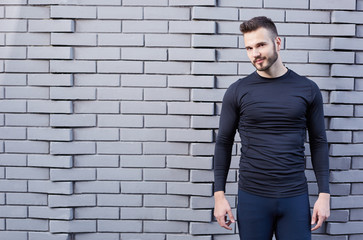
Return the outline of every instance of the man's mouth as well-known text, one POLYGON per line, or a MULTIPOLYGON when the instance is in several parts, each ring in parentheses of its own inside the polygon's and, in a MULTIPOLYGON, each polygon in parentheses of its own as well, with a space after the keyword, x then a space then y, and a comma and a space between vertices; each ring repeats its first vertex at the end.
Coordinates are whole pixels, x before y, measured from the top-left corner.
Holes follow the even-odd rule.
POLYGON ((261 64, 264 60, 264 58, 257 58, 259 59, 255 59, 254 62, 254 63, 259 64, 261 64))

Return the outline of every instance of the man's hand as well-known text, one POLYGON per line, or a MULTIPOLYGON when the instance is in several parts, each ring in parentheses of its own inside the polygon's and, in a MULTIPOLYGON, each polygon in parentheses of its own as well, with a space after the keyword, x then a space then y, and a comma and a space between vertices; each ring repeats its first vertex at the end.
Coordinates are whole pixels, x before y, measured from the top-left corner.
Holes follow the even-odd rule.
POLYGON ((330 194, 326 193, 320 193, 318 199, 315 203, 314 207, 313 212, 311 223, 312 225, 316 224, 311 230, 313 231, 321 227, 323 223, 330 215, 330 194))
POLYGON ((232 213, 231 208, 225 196, 223 191, 219 191, 214 193, 215 202, 214 215, 218 222, 220 226, 225 228, 229 230, 233 230, 230 226, 232 222, 233 224, 235 221, 234 217, 232 213), (229 219, 227 222, 227 218, 226 214, 228 215, 229 219))

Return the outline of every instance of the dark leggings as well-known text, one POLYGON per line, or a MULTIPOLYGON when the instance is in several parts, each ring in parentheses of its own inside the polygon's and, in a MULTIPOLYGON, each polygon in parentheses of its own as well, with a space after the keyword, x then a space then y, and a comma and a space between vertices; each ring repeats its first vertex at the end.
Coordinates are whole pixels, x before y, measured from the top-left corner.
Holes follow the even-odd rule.
POLYGON ((237 220, 240 238, 242 240, 271 240, 274 233, 277 240, 311 240, 310 210, 308 193, 294 197, 280 198, 272 198, 257 196, 239 189, 238 196, 237 220))

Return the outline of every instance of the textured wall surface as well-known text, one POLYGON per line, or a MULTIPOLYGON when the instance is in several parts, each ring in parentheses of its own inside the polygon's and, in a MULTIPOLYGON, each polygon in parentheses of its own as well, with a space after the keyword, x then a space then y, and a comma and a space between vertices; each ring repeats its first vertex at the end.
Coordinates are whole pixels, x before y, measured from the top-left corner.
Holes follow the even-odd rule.
MULTIPOLYGON (((363 240, 363 0, 109 0, 0 0, 0 240, 237 240, 236 229, 225 231, 213 221, 212 174, 214 142, 218 127, 218 117, 224 92, 231 83, 253 71, 243 48, 243 38, 239 31, 239 23, 254 16, 266 15, 275 21, 283 41, 282 57, 288 67, 314 80, 322 90, 330 146, 332 209, 330 220, 314 235, 314 240, 363 240)), ((236 206, 238 155, 240 144, 237 137, 233 160, 227 186, 227 194, 232 206, 236 206)), ((308 158, 307 173, 312 205, 317 197, 317 189, 313 172, 308 158)), ((310 151, 306 143, 307 156, 310 151)))

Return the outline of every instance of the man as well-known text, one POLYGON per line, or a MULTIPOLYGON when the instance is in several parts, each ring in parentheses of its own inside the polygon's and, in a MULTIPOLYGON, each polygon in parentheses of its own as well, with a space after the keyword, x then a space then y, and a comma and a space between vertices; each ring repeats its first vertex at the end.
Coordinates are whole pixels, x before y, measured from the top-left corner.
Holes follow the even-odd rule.
POLYGON ((215 188, 214 192, 215 204, 214 214, 220 226, 231 230, 230 224, 235 222, 230 206, 224 195, 226 181, 231 159, 231 151, 235 134, 237 129, 241 139, 241 154, 239 174, 238 202, 237 211, 240 239, 249 240, 271 240, 274 233, 277 240, 311 240, 311 231, 318 229, 330 215, 329 204, 330 199, 329 190, 329 169, 328 150, 325 130, 322 97, 319 89, 314 82, 297 74, 283 65, 279 52, 281 48, 281 40, 278 36, 275 24, 267 17, 256 17, 241 24, 240 29, 244 36, 245 47, 249 58, 256 69, 252 74, 233 83, 227 90, 223 99, 218 136, 215 147, 214 164, 215 188), (312 218, 310 214, 307 181, 304 173, 305 167, 304 144, 306 137, 306 129, 308 129, 312 163, 318 184, 319 196, 314 206, 312 218))

